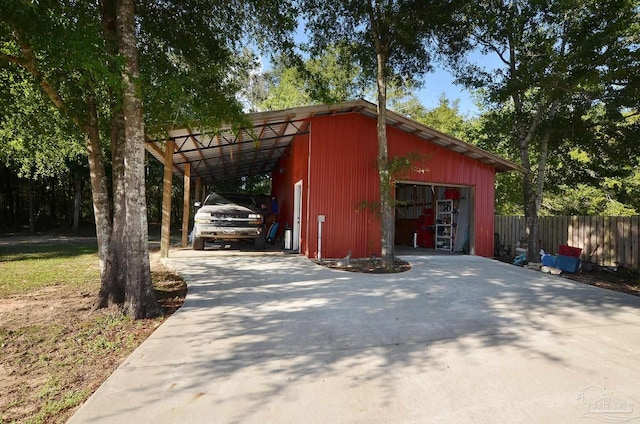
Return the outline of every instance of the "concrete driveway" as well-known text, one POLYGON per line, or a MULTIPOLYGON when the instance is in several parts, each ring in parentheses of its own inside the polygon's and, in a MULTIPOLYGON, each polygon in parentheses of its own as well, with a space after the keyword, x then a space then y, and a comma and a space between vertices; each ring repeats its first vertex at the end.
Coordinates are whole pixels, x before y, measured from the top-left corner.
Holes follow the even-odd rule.
POLYGON ((296 255, 194 255, 184 250, 168 261, 188 280, 189 292, 185 305, 140 346, 71 419, 70 423, 439 423, 539 423, 640 422, 640 299, 473 256, 443 256, 405 257, 414 265, 410 272, 388 275, 368 275, 328 270, 296 255))

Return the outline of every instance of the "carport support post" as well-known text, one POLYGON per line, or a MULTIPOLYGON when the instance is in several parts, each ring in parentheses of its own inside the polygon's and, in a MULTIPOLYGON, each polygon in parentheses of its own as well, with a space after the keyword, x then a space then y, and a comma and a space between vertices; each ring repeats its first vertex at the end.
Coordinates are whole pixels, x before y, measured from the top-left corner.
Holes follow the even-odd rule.
POLYGON ((188 232, 190 212, 190 205, 191 193, 190 189, 191 185, 191 180, 190 163, 186 163, 184 171, 184 180, 183 211, 182 234, 182 238, 181 245, 183 248, 187 247, 188 239, 188 232))
POLYGON ((175 147, 175 143, 173 139, 168 139, 165 147, 164 162, 163 191, 162 213, 161 242, 160 256, 165 259, 169 254, 170 236, 171 201, 172 184, 173 172, 172 174, 173 164, 173 154, 175 147))
POLYGON ((196 177, 195 186, 195 201, 200 202, 203 200, 202 193, 202 181, 200 176, 196 177))

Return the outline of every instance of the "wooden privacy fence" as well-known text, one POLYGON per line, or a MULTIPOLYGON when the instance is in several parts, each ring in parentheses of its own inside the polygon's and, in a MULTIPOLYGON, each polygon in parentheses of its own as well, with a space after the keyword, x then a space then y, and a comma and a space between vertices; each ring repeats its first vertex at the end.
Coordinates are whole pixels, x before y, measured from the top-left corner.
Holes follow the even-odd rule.
MULTIPOLYGON (((539 218, 541 248, 552 254, 557 254, 558 246, 562 244, 583 248, 581 259, 585 260, 593 252, 590 262, 606 265, 622 264, 628 267, 640 267, 640 216, 624 217, 566 216, 539 218)), ((496 216, 494 220, 495 232, 499 234, 501 243, 513 246, 517 245, 521 239, 525 238, 525 219, 521 216, 496 216)))

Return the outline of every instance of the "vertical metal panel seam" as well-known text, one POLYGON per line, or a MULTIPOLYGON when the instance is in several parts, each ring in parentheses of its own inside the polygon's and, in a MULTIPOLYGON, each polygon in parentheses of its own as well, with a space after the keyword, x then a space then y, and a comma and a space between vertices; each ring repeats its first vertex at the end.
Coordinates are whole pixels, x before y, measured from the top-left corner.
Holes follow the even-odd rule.
POLYGON ((307 217, 305 225, 305 239, 304 243, 305 251, 306 252, 305 256, 309 257, 311 252, 310 248, 310 244, 311 206, 311 170, 312 140, 312 121, 309 121, 308 144, 308 150, 307 173, 307 190, 306 209, 306 213, 307 217))

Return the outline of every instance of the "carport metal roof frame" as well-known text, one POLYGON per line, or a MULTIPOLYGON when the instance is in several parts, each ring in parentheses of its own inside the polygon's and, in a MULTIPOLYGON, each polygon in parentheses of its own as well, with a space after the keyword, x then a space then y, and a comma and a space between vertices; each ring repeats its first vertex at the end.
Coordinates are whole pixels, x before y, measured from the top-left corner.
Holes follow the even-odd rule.
MULTIPOLYGON (((313 117, 351 113, 359 113, 373 119, 377 118, 377 105, 361 99, 330 105, 322 105, 294 108, 278 111, 253 113, 245 115, 249 125, 239 128, 230 125, 226 125, 217 130, 211 130, 196 128, 169 129, 167 136, 161 139, 147 140, 147 149, 160 163, 165 163, 167 140, 173 140, 174 148, 172 160, 172 173, 184 177, 186 164, 190 164, 190 177, 200 177, 203 184, 245 176, 258 175, 273 172, 278 161, 290 147, 291 143, 296 136, 309 133, 309 118, 313 117)), ((409 119, 389 110, 387 114, 387 125, 401 130, 448 149, 495 167, 498 172, 521 170, 520 166, 482 149, 409 119)))

